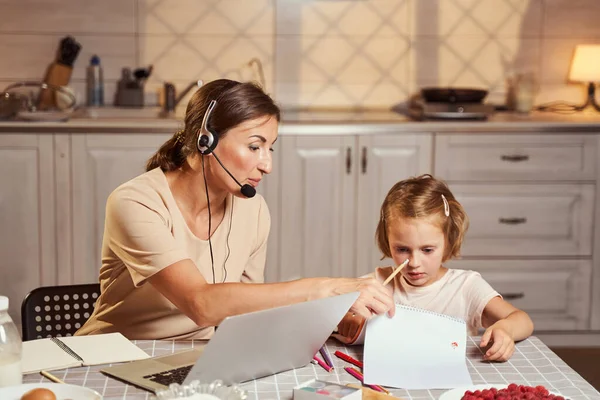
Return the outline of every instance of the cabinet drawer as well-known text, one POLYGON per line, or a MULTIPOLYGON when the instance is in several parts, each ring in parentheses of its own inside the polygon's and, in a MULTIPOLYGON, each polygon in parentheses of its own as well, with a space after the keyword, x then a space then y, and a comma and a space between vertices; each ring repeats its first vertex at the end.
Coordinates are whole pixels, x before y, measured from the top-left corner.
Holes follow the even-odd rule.
POLYGON ((590 260, 550 260, 546 261, 538 260, 533 261, 519 260, 515 261, 503 260, 454 260, 448 263, 449 267, 474 270, 480 272, 484 279, 510 303, 528 313, 534 322, 536 331, 547 330, 580 330, 588 328, 590 304, 592 264, 590 260))
POLYGON ((535 256, 590 256, 592 252, 592 239, 595 186, 591 184, 533 185, 449 185, 458 201, 463 205, 471 221, 463 246, 462 256, 498 256, 502 257, 535 256))
POLYGON ((548 134, 542 135, 496 134, 491 135, 483 134, 456 135, 440 134, 436 135, 435 174, 448 181, 525 181, 594 180, 596 173, 596 137, 592 135, 560 135, 548 134))

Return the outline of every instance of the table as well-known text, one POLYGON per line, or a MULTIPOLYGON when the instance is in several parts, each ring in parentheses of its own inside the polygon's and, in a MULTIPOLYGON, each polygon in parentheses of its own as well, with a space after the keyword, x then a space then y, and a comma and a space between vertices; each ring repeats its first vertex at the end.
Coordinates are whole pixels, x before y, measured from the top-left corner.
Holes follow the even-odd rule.
MULTIPOLYGON (((482 354, 478 346, 479 337, 470 337, 467 349, 467 364, 474 384, 495 383, 515 383, 535 386, 542 385, 552 391, 557 392, 574 400, 600 400, 600 393, 564 362, 536 337, 531 337, 517 344, 513 357, 507 363, 488 363, 482 361, 482 354)), ((332 357, 335 368, 330 374, 318 365, 310 364, 305 367, 244 383, 239 386, 248 392, 248 400, 264 400, 268 399, 287 400, 292 399, 292 389, 302 382, 315 378, 345 384, 358 382, 342 368, 349 364, 332 355, 337 349, 362 361, 362 346, 345 346, 331 338, 325 345, 332 357)), ((84 386, 95 390, 104 396, 104 400, 130 399, 149 400, 155 398, 152 394, 108 377, 99 372, 101 366, 63 369, 51 372, 66 383, 84 386)), ((199 342, 183 341, 141 341, 132 341, 150 355, 155 356, 165 355, 191 348, 199 342)), ((394 396, 412 400, 425 399, 437 399, 445 390, 417 390, 389 389, 394 396)), ((24 383, 41 382, 46 380, 38 374, 31 374, 24 377, 24 383)))

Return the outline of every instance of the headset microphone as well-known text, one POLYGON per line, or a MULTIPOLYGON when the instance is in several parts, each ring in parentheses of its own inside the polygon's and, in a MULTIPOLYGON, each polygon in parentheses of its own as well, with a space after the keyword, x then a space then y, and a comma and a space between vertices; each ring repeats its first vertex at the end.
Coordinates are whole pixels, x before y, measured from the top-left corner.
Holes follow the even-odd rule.
POLYGON ((250 198, 254 197, 256 193, 256 189, 250 185, 246 184, 242 185, 228 170, 222 163, 215 153, 213 151, 213 155, 220 165, 235 182, 240 186, 240 190, 243 195, 248 198, 250 198))
POLYGON ((240 190, 243 195, 248 198, 254 197, 256 193, 256 189, 248 184, 242 185, 229 171, 222 163, 214 152, 218 142, 218 135, 208 129, 207 124, 211 113, 217 104, 216 100, 211 100, 203 119, 200 133, 198 137, 197 146, 199 152, 203 155, 207 155, 212 153, 215 158, 228 175, 240 186, 240 190))

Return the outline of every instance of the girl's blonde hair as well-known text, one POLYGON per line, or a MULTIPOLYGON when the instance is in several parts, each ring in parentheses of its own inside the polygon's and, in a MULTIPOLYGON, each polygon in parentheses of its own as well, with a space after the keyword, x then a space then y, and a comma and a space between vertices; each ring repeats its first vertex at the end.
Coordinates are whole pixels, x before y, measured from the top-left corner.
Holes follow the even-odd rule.
POLYGON ((445 182, 430 175, 426 174, 417 177, 413 177, 396 183, 389 191, 381 206, 380 217, 375 236, 378 247, 383 254, 382 259, 386 257, 392 257, 388 239, 388 227, 396 218, 424 218, 431 219, 440 227, 445 237, 445 248, 443 261, 459 257, 463 240, 469 225, 468 217, 461 204, 457 201, 445 182), (444 196, 447 202, 447 207, 444 203, 444 196), (448 207, 450 211, 446 217, 448 207))

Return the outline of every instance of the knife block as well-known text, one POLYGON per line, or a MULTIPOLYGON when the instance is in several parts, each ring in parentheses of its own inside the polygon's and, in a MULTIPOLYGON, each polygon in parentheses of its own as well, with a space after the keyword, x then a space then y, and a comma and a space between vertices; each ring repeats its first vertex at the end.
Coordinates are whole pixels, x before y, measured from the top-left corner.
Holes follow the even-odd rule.
MULTIPOLYGON (((56 62, 50 64, 46 72, 44 83, 55 86, 60 87, 68 85, 72 72, 73 68, 69 66, 56 62)), ((56 108, 56 91, 50 88, 46 89, 42 89, 38 101, 38 108, 43 110, 52 108, 56 108)))

